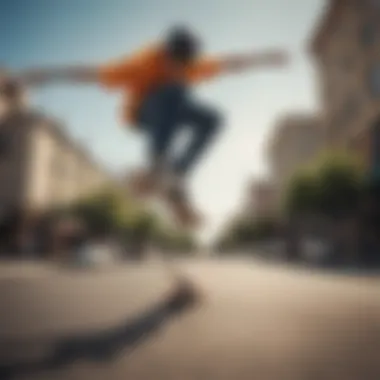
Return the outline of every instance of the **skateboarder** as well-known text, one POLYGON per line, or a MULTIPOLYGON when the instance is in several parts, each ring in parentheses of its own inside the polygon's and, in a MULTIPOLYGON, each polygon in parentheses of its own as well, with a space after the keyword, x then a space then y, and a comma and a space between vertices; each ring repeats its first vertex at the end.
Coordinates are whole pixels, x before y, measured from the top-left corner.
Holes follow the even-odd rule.
POLYGON ((182 222, 190 224, 196 221, 196 215, 190 206, 186 188, 186 181, 196 164, 218 134, 221 126, 221 116, 217 110, 191 97, 191 85, 214 77, 218 75, 236 72, 255 67, 280 66, 286 65, 287 55, 281 50, 271 50, 264 52, 250 52, 246 54, 235 54, 214 58, 203 57, 201 42, 193 32, 183 27, 176 27, 171 29, 163 40, 126 58, 119 61, 98 66, 84 66, 28 70, 19 74, 17 78, 23 86, 42 85, 53 81, 93 82, 98 83, 109 89, 118 90, 125 95, 122 117, 123 123, 131 125, 144 132, 149 140, 149 166, 145 173, 140 173, 134 181, 134 189, 144 196, 154 193, 164 183, 163 178, 168 179, 165 193, 169 202, 175 209, 182 222), (191 139, 184 152, 169 160, 169 151, 172 147, 173 137, 184 127, 191 129, 191 139))

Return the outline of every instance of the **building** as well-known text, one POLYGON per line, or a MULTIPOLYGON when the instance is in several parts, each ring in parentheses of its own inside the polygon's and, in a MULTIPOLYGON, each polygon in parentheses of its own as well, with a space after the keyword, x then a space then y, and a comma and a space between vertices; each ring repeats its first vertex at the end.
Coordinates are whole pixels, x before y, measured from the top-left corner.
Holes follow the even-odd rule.
POLYGON ((247 216, 253 217, 255 219, 265 218, 269 218, 275 216, 277 212, 276 197, 276 193, 274 185, 271 181, 263 179, 253 180, 249 186, 247 195, 247 199, 245 203, 245 207, 244 212, 247 216))
POLYGON ((80 198, 96 191, 111 181, 109 174, 94 161, 89 153, 81 146, 68 137, 61 126, 53 121, 42 119, 34 123, 28 137, 29 151, 29 164, 27 168, 27 179, 25 189, 25 198, 29 207, 47 208, 69 204, 80 198))
POLYGON ((255 179, 249 183, 246 190, 239 209, 237 213, 233 216, 237 220, 254 220, 275 217, 277 214, 276 200, 275 196, 276 194, 274 185, 269 179, 255 179))
POLYGON ((320 116, 312 114, 304 114, 299 112, 289 114, 278 119, 274 127, 272 135, 269 140, 267 151, 270 171, 277 194, 277 198, 279 202, 285 185, 298 168, 311 162, 324 148, 324 137, 322 124, 320 116))
POLYGON ((360 156, 367 165, 368 169, 375 169, 380 167, 380 51, 378 47, 380 40, 380 0, 331 0, 327 2, 325 11, 311 39, 310 50, 315 62, 317 71, 321 104, 324 111, 326 134, 328 143, 332 148, 347 149, 360 156))
POLYGON ((67 135, 61 125, 56 122, 26 109, 17 109, 7 113, 0 122, 0 214, 4 216, 15 210, 30 210, 38 213, 60 206, 67 205, 76 200, 99 189, 106 184, 112 181, 111 175, 92 159, 90 154, 80 145, 67 135))

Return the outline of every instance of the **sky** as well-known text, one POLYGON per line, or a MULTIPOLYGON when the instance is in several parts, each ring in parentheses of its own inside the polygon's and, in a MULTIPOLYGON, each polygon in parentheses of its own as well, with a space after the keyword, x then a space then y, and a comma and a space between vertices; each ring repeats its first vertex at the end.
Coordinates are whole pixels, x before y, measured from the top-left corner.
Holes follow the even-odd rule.
MULTIPOLYGON (((168 27, 174 24, 184 24, 193 28, 203 37, 207 51, 211 54, 223 54, 277 47, 288 49, 292 56, 291 67, 279 70, 258 70, 214 80, 195 89, 195 96, 219 108, 225 118, 223 131, 192 176, 190 186, 196 204, 205 214, 206 222, 201 232, 203 239, 212 236, 241 203, 245 188, 252 179, 269 175, 265 157, 265 145, 276 119, 284 113, 296 111, 312 111, 318 106, 313 66, 307 51, 307 40, 312 34, 323 8, 323 1, 316 0, 65 0, 0 0, 0 64, 14 70, 31 67, 70 64, 84 64, 96 65, 125 56, 144 45, 156 41, 168 27)), ((144 137, 120 124, 120 95, 107 93, 98 86, 73 87, 68 85, 56 85, 38 90, 32 94, 33 103, 64 123, 69 133, 88 147, 99 161, 116 173, 144 164, 146 146, 144 137)))

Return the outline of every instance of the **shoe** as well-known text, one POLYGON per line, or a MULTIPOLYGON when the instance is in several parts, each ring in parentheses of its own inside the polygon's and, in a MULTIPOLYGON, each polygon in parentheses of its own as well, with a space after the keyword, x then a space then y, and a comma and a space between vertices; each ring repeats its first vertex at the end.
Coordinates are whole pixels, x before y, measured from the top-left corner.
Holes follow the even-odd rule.
POLYGON ((151 171, 147 171, 143 172, 139 172, 132 176, 131 186, 132 192, 136 197, 140 198, 144 198, 148 197, 152 195, 157 191, 159 182, 159 175, 151 171))
POLYGON ((175 214, 177 218, 178 223, 185 227, 196 227, 200 225, 201 219, 199 215, 193 208, 190 203, 184 187, 179 185, 175 185, 167 189, 166 195, 166 199, 171 209, 173 209, 175 214))

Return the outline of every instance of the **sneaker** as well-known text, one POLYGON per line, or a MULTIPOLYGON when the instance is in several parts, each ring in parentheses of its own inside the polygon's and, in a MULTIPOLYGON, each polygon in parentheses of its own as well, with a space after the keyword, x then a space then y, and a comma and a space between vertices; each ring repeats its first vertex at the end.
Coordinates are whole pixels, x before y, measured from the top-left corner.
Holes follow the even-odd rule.
POLYGON ((131 183, 131 188, 134 195, 139 198, 145 198, 152 195, 157 191, 159 182, 159 175, 152 171, 146 171, 144 172, 139 172, 133 175, 131 183))
POLYGON ((183 185, 177 183, 167 189, 166 196, 167 201, 171 207, 174 211, 179 223, 186 227, 196 227, 200 222, 200 217, 192 207, 187 194, 185 190, 183 185))

